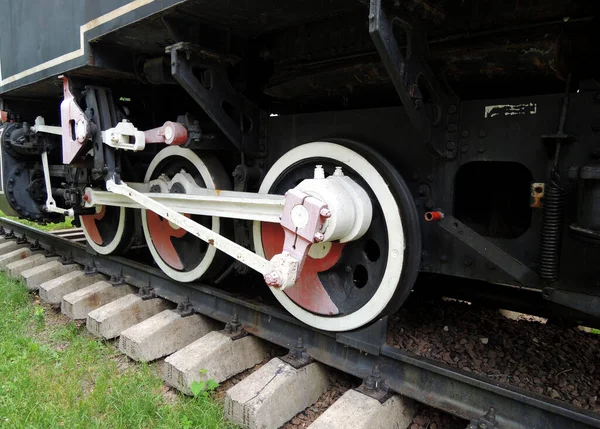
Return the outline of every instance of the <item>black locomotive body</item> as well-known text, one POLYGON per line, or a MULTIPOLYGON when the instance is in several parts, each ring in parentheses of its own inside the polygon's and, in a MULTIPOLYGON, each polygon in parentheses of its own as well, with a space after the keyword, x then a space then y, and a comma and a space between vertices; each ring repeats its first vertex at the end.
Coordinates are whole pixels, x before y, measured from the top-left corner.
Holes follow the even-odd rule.
POLYGON ((418 273, 437 280, 447 294, 470 299, 492 299, 514 308, 596 325, 600 314, 600 111, 599 28, 596 1, 361 0, 255 1, 145 0, 0 2, 3 24, 0 39, 1 182, 0 207, 5 213, 41 222, 53 222, 72 214, 84 229, 93 252, 122 254, 133 244, 147 244, 157 265, 177 281, 221 283, 230 275, 248 275, 258 270, 285 308, 306 323, 325 330, 341 331, 361 327, 398 308, 412 290, 418 273), (304 253, 280 252, 295 235, 305 241, 304 253), (163 207, 184 214, 194 225, 168 215, 163 207), (305 201, 292 205, 290 189, 303 193, 305 201), (281 269, 266 263, 283 254, 281 269), (331 191, 309 181, 328 180, 331 191), (226 196, 240 204, 221 207, 226 196), (362 192, 340 183, 346 178, 362 192), (348 203, 355 214, 343 217, 348 203), (241 247, 261 258, 239 253, 241 247), (314 220, 315 228, 302 235, 314 220))

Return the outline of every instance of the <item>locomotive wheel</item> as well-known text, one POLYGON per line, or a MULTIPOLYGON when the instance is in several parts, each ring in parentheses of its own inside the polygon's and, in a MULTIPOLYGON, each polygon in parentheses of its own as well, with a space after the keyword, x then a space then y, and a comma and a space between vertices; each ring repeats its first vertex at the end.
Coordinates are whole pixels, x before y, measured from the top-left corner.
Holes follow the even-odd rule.
MULTIPOLYGON (((142 224, 146 241, 150 251, 158 266, 168 275, 175 280, 183 282, 192 282, 207 274, 216 255, 216 249, 205 242, 166 220, 152 211, 142 210, 142 224)), ((170 180, 178 173, 185 172, 192 176, 197 185, 211 189, 229 189, 230 185, 227 175, 219 161, 211 156, 203 156, 202 159, 191 150, 173 146, 161 150, 152 161, 146 174, 144 181, 149 182, 163 176, 170 180)), ((223 228, 221 219, 217 217, 194 215, 188 216, 197 222, 219 233, 223 228)), ((185 193, 184 187, 173 183, 169 192, 185 193)), ((162 192, 158 188, 150 192, 162 192)))
POLYGON ((108 206, 100 206, 96 208, 96 214, 85 215, 80 216, 81 226, 86 237, 88 245, 99 254, 105 255, 124 252, 130 247, 133 238, 134 226, 133 211, 124 207, 108 206))
MULTIPOLYGON (((348 243, 331 242, 317 243, 312 245, 299 278, 294 286, 283 291, 271 287, 275 296, 288 311, 303 322, 316 328, 331 331, 346 331, 361 327, 383 315, 396 311, 410 293, 418 271, 421 249, 421 235, 419 217, 409 189, 392 165, 370 148, 353 142, 334 143, 326 142, 315 142, 296 147, 284 155, 272 166, 261 185, 260 193, 283 194, 305 179, 311 178, 316 164, 323 165, 327 176, 332 174, 337 166, 367 192, 373 204, 373 218, 369 228, 362 238, 348 243)), ((255 221, 253 230, 256 252, 269 259, 283 250, 284 234, 280 224, 255 221)))

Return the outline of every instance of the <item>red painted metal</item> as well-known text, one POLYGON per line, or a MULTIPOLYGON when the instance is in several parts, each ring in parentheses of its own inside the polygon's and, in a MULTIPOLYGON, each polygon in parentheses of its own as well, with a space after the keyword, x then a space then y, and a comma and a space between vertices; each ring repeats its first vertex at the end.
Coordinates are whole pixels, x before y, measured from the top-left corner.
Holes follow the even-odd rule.
POLYGON ((0 123, 3 123, 8 121, 8 112, 6 111, 0 111, 0 123))
POLYGON ((430 222, 433 221, 439 221, 443 219, 444 217, 444 213, 440 211, 433 211, 431 212, 426 212, 424 216, 426 221, 430 222))
POLYGON ((82 215, 80 218, 91 240, 95 243, 99 245, 103 245, 104 243, 99 231, 96 221, 101 221, 106 214, 106 206, 102 206, 101 211, 93 215, 82 215))
POLYGON ((186 128, 182 123, 168 121, 161 127, 155 128, 150 130, 144 131, 146 143, 164 143, 170 145, 182 145, 186 143, 188 138, 188 132, 186 128))
MULTIPOLYGON (((319 278, 318 273, 328 270, 336 264, 340 257, 344 244, 338 243, 332 243, 331 247, 327 255, 323 258, 319 259, 315 259, 307 255, 298 279, 293 287, 284 290, 284 293, 297 304, 307 310, 318 314, 327 315, 334 315, 339 314, 339 310, 333 302, 324 287, 319 278)), ((284 229, 280 224, 263 222, 261 226, 261 234, 263 247, 266 258, 270 260, 273 256, 282 252, 285 239, 284 229)))
MULTIPOLYGON (((184 266, 177 252, 172 243, 171 238, 182 238, 187 232, 184 228, 174 229, 169 222, 155 213, 149 210, 146 213, 147 219, 147 223, 151 238, 157 251, 162 259, 166 263, 174 269, 183 270, 184 266)), ((188 217, 190 215, 184 215, 188 217)))

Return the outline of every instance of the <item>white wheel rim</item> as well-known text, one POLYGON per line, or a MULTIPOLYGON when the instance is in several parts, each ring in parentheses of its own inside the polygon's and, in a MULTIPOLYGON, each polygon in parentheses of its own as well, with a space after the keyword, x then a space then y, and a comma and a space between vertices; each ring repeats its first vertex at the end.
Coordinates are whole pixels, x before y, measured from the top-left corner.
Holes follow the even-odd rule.
MULTIPOLYGON (((363 157, 351 149, 337 144, 326 142, 314 142, 299 146, 291 150, 278 159, 268 172, 261 185, 259 193, 267 193, 282 173, 288 168, 298 162, 311 158, 327 159, 345 164, 361 176, 375 194, 382 209, 383 215, 386 223, 389 247, 385 271, 378 289, 363 307, 347 315, 326 317, 312 313, 299 306, 283 292, 274 288, 270 288, 276 298, 290 313, 303 322, 315 328, 330 331, 347 331, 363 326, 378 317, 385 309, 393 297, 399 283, 403 270, 405 240, 400 209, 386 182, 376 169, 363 157)), ((255 221, 253 225, 253 236, 256 253, 264 257, 264 252, 262 244, 261 222, 255 221)))
MULTIPOLYGON (((214 259, 216 252, 215 246, 208 246, 206 251, 202 260, 193 270, 187 271, 179 271, 174 269, 164 262, 154 245, 148 228, 146 210, 141 211, 144 235, 149 249, 158 266, 170 277, 181 282, 191 282, 197 280, 207 271, 214 259)), ((198 171, 206 185, 207 189, 222 189, 215 180, 216 174, 212 175, 206 163, 191 150, 182 148, 177 146, 169 146, 158 153, 153 159, 147 171, 144 181, 149 182, 155 170, 162 161, 169 157, 181 157, 193 164, 198 171)), ((220 219, 213 216, 211 222, 211 229, 215 232, 219 233, 220 227, 220 219)))
POLYGON ((126 209, 127 208, 121 207, 119 213, 119 223, 114 237, 112 241, 106 246, 100 245, 93 241, 86 228, 84 222, 81 222, 81 227, 83 231, 86 238, 87 242, 93 250, 100 254, 105 255, 111 254, 115 251, 122 241, 125 229, 126 209))

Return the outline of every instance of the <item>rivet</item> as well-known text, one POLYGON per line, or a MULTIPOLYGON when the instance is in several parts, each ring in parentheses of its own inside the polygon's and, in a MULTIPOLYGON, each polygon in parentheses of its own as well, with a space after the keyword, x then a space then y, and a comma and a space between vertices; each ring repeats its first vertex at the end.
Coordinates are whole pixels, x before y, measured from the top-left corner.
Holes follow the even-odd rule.
POLYGON ((486 151, 486 147, 484 145, 480 145, 482 146, 479 146, 478 151, 480 153, 484 153, 486 151))
POLYGON ((463 130, 461 134, 462 139, 463 138, 467 138, 469 135, 469 134, 468 130, 463 130))
POLYGON ((446 254, 442 254, 440 257, 440 261, 443 263, 447 263, 448 261, 448 256, 446 254))
POLYGON ((448 113, 451 114, 455 114, 457 112, 457 108, 456 105, 452 105, 454 104, 450 105, 449 105, 448 109, 448 113))
POLYGON ((455 150, 456 146, 455 142, 451 141, 449 141, 446 143, 446 147, 447 149, 452 151, 455 150))
POLYGON ((455 132, 457 128, 456 124, 454 123, 449 123, 447 126, 447 130, 450 132, 455 132))
POLYGON ((469 148, 469 145, 467 144, 462 144, 460 148, 461 152, 464 153, 468 152, 469 148))

